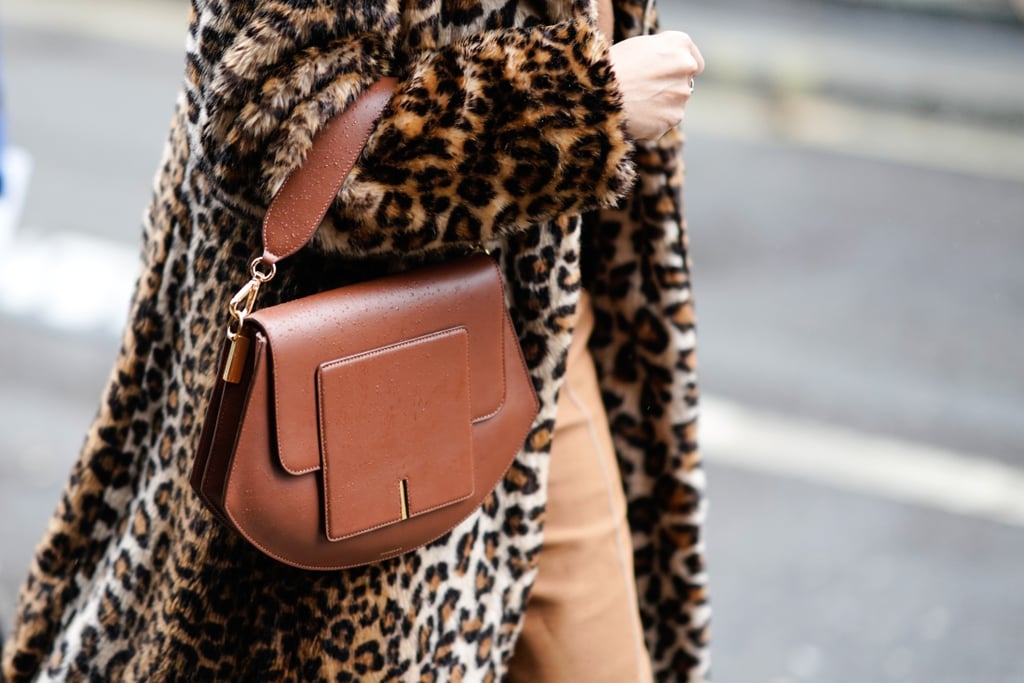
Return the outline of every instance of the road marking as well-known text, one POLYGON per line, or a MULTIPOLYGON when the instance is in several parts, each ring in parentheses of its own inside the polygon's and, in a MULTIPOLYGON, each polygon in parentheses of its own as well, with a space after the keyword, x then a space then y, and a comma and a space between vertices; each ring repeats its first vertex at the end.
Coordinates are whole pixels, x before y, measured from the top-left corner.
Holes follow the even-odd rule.
POLYGON ((983 457, 949 451, 924 445, 751 409, 721 398, 704 397, 699 437, 709 462, 800 480, 844 490, 1017 526, 1024 526, 1024 471, 983 457))

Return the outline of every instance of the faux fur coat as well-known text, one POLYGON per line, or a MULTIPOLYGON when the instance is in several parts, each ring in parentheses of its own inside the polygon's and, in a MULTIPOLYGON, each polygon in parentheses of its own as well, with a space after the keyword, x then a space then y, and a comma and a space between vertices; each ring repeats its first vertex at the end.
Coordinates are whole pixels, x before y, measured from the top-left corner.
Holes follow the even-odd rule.
MULTIPOLYGON (((591 344, 615 441, 628 502, 642 619, 657 681, 701 681, 707 676, 707 608, 702 540, 704 478, 695 443, 696 396, 693 317, 681 198, 681 139, 674 131, 655 144, 633 145, 625 133, 620 95, 590 0, 192 0, 184 86, 146 223, 141 273, 123 345, 98 416, 29 572, 2 656, 6 681, 499 681, 514 647, 542 545, 549 447, 580 285, 591 291, 598 323, 591 344), (216 523, 187 484, 227 319, 226 302, 246 279, 247 261, 259 251, 259 223, 270 196, 308 151, 315 132, 383 74, 399 76, 399 87, 313 245, 284 265, 263 305, 485 243, 498 259, 507 282, 508 303, 542 407, 514 466, 479 512, 427 548, 375 565, 339 572, 306 572, 276 563, 216 523)), ((617 39, 645 32, 646 0, 616 0, 617 39)))

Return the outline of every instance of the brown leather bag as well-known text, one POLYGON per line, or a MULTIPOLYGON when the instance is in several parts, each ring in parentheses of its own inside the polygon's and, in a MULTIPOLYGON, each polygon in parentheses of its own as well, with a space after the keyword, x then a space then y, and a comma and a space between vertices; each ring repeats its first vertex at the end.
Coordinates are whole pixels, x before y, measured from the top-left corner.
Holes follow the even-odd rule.
POLYGON ((251 264, 252 279, 231 302, 232 322, 192 473, 191 484, 217 517, 266 554, 298 568, 330 570, 370 563, 405 553, 443 535, 477 509, 502 478, 522 446, 539 407, 506 307, 501 276, 492 258, 482 254, 314 295, 253 312, 257 291, 275 275, 277 262, 299 250, 311 239, 394 89, 394 79, 383 79, 329 124, 316 139, 306 162, 286 180, 267 211, 263 226, 264 254, 251 264))

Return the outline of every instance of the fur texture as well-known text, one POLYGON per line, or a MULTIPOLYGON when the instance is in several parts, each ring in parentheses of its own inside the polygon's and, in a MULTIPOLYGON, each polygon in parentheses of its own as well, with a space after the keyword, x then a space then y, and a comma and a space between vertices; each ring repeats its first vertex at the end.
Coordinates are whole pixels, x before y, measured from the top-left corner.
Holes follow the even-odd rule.
MULTIPOLYGON (((580 284, 592 291, 599 324, 591 344, 611 421, 629 505, 644 626, 658 681, 702 681, 707 673, 707 610, 702 546, 703 478, 695 442, 696 397, 693 318, 681 201, 682 169, 678 134, 635 148, 626 137, 617 87, 589 0, 193 0, 185 84, 145 228, 143 265, 124 342, 106 396, 22 590, 14 631, 3 652, 2 671, 8 681, 498 681, 513 650, 541 548, 548 458, 559 388, 580 284), (511 471, 478 514, 423 550, 377 565, 331 574, 292 569, 267 558, 215 522, 186 485, 226 320, 225 302, 244 281, 247 262, 258 249, 260 219, 270 196, 305 155, 316 132, 377 77, 399 74, 399 89, 318 235, 318 245, 291 259, 260 302, 264 305, 487 243, 506 276, 511 311, 543 408, 511 471)), ((645 0, 616 0, 617 38, 640 33, 645 0)))

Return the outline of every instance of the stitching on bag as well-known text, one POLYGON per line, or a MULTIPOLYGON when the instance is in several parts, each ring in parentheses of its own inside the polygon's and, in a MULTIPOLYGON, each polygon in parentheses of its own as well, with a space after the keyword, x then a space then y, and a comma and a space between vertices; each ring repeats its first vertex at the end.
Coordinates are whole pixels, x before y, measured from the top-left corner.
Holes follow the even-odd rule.
MULTIPOLYGON (((343 164, 350 166, 349 170, 336 185, 332 182, 333 191, 319 209, 319 217, 310 238, 315 234, 328 210, 335 200, 337 196, 365 148, 367 142, 376 130, 376 125, 380 120, 390 104, 391 98, 389 97, 380 109, 375 111, 374 120, 358 146, 343 160, 343 164)), ((265 216, 263 227, 263 240, 266 245, 267 228, 273 216, 277 216, 278 211, 276 202, 272 201, 265 216)), ((293 174, 304 166, 299 166, 287 175, 280 188, 287 186, 292 179, 293 174)), ((359 108, 361 104, 365 107, 365 102, 361 97, 357 97, 352 103, 352 109, 359 108)), ((345 132, 349 134, 353 126, 345 126, 345 132)), ((371 85, 363 94, 368 94, 375 84, 371 85)))
MULTIPOLYGON (((410 518, 415 516, 419 516, 448 506, 462 502, 472 497, 476 489, 475 482, 475 461, 471 449, 470 458, 470 479, 472 486, 469 492, 460 498, 436 505, 427 509, 422 510, 414 515, 410 514, 410 518)), ((468 335, 468 331, 464 326, 460 326, 461 329, 467 332, 467 339, 465 359, 465 364, 470 408, 472 405, 472 383, 470 375, 470 351, 468 335)), ((471 447, 472 445, 472 427, 473 423, 471 420, 468 426, 471 447)), ((411 495, 409 501, 409 507, 412 508, 411 495)), ((501 366, 504 367, 504 361, 501 366)))
MULTIPOLYGON (((279 393, 277 389, 278 382, 278 371, 269 342, 268 345, 268 353, 270 356, 270 376, 273 383, 269 388, 273 396, 274 408, 274 430, 277 438, 275 451, 277 452, 278 460, 284 470, 290 474, 297 476, 314 472, 320 469, 320 464, 297 470, 289 467, 282 453, 280 444, 284 443, 280 418, 281 412, 279 393)), ((271 338, 264 328, 264 332, 268 340, 271 338)))
POLYGON ((355 361, 363 359, 370 356, 377 355, 411 345, 417 345, 434 337, 439 337, 450 336, 451 334, 460 330, 467 332, 468 337, 468 329, 463 325, 459 325, 433 332, 415 338, 365 351, 349 356, 322 364, 320 367, 324 369, 329 369, 334 366, 346 364, 355 361))
POLYGON ((491 267, 496 271, 498 276, 497 281, 499 290, 502 314, 499 320, 499 339, 501 363, 501 400, 496 408, 490 413, 473 419, 470 424, 475 424, 488 420, 501 412, 507 400, 507 377, 505 371, 505 338, 504 327, 506 320, 510 326, 511 322, 506 304, 504 282, 500 270, 494 260, 489 258, 491 267))
MULTIPOLYGON (((392 520, 364 529, 340 536, 332 536, 330 532, 331 525, 330 520, 331 501, 327 489, 329 457, 327 457, 328 449, 324 410, 323 408, 325 399, 323 383, 318 381, 318 392, 319 400, 318 419, 320 431, 320 446, 322 455, 320 467, 324 480, 324 518, 326 536, 329 541, 337 542, 391 525, 402 520, 392 520)), ((363 360, 414 345, 419 345, 432 340, 448 337, 461 332, 467 334, 467 351, 466 366, 467 378, 469 371, 468 348, 468 331, 465 326, 460 325, 412 339, 366 351, 321 365, 318 372, 318 378, 325 370, 363 360)), ((463 501, 472 495, 472 491, 467 496, 434 507, 417 514, 422 514, 463 501)))
MULTIPOLYGON (((500 365, 501 399, 495 409, 491 412, 471 419, 472 426, 492 418, 501 412, 507 400, 507 377, 504 360, 506 349, 504 328, 506 324, 514 330, 506 303, 504 281, 497 264, 493 259, 488 257, 489 265, 497 274, 496 280, 501 310, 499 321, 499 351, 502 361, 500 365)), ((273 362, 272 350, 267 349, 271 356, 271 376, 274 381, 272 389, 275 412, 275 429, 278 445, 284 442, 280 422, 276 417, 281 414, 279 398, 276 388, 278 375, 276 366, 273 362)), ((320 470, 319 464, 296 470, 288 465, 278 446, 278 458, 283 468, 289 473, 297 476, 320 470)), ((359 357, 364 354, 389 349, 391 346, 369 351, 332 362, 336 363, 359 357)), ((415 343, 434 334, 441 334, 446 329, 409 340, 403 343, 415 343)), ((472 377, 469 388, 472 390, 472 377)), ((517 356, 521 357, 521 349, 517 356)), ((446 330, 456 329, 455 327, 446 330)))

